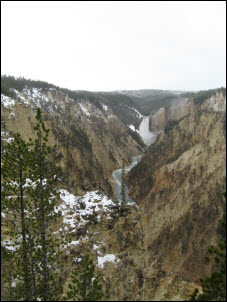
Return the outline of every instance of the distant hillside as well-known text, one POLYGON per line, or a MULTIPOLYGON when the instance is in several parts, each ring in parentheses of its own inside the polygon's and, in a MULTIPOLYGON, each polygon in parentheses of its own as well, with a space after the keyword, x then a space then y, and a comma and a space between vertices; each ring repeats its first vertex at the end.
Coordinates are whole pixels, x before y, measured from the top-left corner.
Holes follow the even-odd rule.
POLYGON ((117 92, 123 94, 130 96, 137 97, 143 97, 152 96, 161 95, 176 94, 180 94, 184 92, 180 91, 173 91, 169 90, 151 89, 142 89, 138 90, 121 90, 117 92))
POLYGON ((200 105, 206 100, 214 95, 218 92, 219 94, 221 91, 224 96, 226 95, 226 88, 222 87, 220 88, 219 88, 207 90, 200 91, 195 93, 191 92, 189 92, 181 94, 182 97, 186 98, 193 99, 193 100, 196 105, 200 105))
POLYGON ((100 92, 99 95, 105 98, 110 102, 115 104, 119 101, 116 100, 122 101, 125 103, 132 105, 144 115, 147 116, 162 107, 168 108, 169 106, 180 98, 181 91, 158 90, 154 89, 144 89, 140 90, 124 90, 109 92, 100 92))

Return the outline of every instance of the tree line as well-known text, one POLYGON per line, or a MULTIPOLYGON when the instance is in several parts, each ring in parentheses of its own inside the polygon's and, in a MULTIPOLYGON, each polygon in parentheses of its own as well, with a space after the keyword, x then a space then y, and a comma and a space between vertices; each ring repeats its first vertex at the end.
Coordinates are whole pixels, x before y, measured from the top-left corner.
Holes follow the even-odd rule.
POLYGON ((80 99, 86 100, 87 99, 103 112, 103 108, 101 102, 101 98, 97 96, 97 94, 87 91, 78 91, 70 90, 66 88, 61 88, 57 86, 44 81, 35 80, 27 79, 23 77, 20 77, 16 78, 12 76, 1 75, 1 93, 12 98, 16 98, 16 95, 12 89, 15 89, 21 92, 22 92, 24 88, 36 88, 47 89, 54 88, 68 94, 69 97, 75 101, 79 100, 80 99))
POLYGON ((195 93, 193 92, 189 92, 181 94, 181 98, 182 97, 193 99, 194 103, 197 105, 202 105, 203 102, 208 99, 214 95, 216 95, 217 91, 218 93, 222 93, 225 97, 226 93, 226 88, 222 87, 221 88, 206 90, 199 91, 195 93))

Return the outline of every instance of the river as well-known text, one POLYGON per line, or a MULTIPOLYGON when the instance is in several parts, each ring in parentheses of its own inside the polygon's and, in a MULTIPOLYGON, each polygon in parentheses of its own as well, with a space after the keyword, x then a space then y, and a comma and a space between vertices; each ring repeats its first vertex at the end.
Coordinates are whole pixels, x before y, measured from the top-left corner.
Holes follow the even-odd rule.
MULTIPOLYGON (((140 124, 139 129, 139 133, 145 144, 148 146, 155 142, 156 136, 156 135, 149 130, 149 116, 147 117, 143 117, 143 119, 140 124)), ((114 171, 113 171, 112 175, 114 182, 114 194, 116 199, 117 199, 120 203, 122 199, 121 192, 121 177, 122 169, 118 169, 114 171)), ((141 160, 142 156, 143 155, 139 155, 137 156, 133 156, 132 158, 132 162, 129 166, 125 167, 125 175, 141 160)), ((129 197, 128 193, 129 193, 128 187, 126 185, 125 188, 126 204, 135 204, 135 201, 129 197)))
MULTIPOLYGON (((122 198, 121 193, 121 177, 122 169, 118 169, 113 171, 112 175, 114 182, 114 194, 116 199, 121 202, 122 198)), ((142 156, 143 155, 137 155, 139 156, 134 156, 132 157, 133 161, 129 166, 125 167, 125 175, 139 162, 142 156)), ((134 200, 131 199, 128 194, 129 192, 128 188, 129 187, 125 186, 125 190, 126 202, 128 204, 135 204, 134 200)))

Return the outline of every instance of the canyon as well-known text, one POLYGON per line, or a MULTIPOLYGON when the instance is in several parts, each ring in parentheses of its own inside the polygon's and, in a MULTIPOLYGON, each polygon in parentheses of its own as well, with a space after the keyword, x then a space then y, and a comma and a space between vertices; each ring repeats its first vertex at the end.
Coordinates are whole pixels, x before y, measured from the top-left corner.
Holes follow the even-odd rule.
MULTIPOLYGON (((105 289, 109 289, 110 301, 182 301, 188 299, 195 288, 200 286, 198 279, 213 271, 211 265, 205 265, 204 260, 208 247, 217 244, 219 238, 216 231, 218 223, 224 212, 222 193, 225 189, 226 173, 226 101, 225 90, 218 90, 197 100, 199 93, 186 96, 174 93, 168 95, 167 102, 163 97, 159 107, 147 101, 150 92, 146 91, 134 92, 124 91, 112 94, 67 91, 56 87, 36 87, 30 84, 19 89, 12 85, 14 97, 1 93, 2 114, 1 149, 2 153, 13 138, 13 134, 19 131, 25 140, 34 136, 35 114, 38 107, 42 109, 45 124, 50 130, 48 143, 52 146, 57 145, 54 159, 56 163, 62 167, 64 172, 62 183, 58 185, 60 196, 56 210, 60 217, 54 226, 57 235, 70 236, 71 241, 64 249, 64 268, 58 281, 62 284, 65 292, 68 285, 71 270, 86 253, 90 254, 102 276, 101 281, 105 289), (124 206, 120 204, 121 172, 123 160, 126 165, 126 180, 129 198, 124 206), (79 202, 85 204, 85 209, 79 208, 79 202)), ((2 220, 7 222, 7 214, 2 212, 2 220)), ((7 294, 3 291, 3 301, 7 294)))

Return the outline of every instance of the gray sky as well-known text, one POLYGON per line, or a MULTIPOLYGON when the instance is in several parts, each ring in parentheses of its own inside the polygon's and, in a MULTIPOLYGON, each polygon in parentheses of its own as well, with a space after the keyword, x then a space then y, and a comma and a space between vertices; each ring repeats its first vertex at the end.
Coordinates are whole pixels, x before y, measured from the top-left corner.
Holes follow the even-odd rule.
POLYGON ((1 1, 2 12, 1 58, 2 66, 1 73, 46 81, 56 85, 74 90, 78 89, 91 90, 148 89, 196 90, 216 88, 226 85, 226 1, 144 1, 120 2, 104 1, 98 2, 42 1, 1 1))

